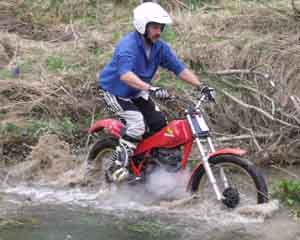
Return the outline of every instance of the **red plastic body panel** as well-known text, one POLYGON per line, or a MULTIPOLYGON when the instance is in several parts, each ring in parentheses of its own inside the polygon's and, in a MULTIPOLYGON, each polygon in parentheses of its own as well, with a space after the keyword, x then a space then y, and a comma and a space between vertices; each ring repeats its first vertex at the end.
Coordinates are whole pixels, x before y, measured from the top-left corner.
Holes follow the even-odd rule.
POLYGON ((141 142, 137 147, 135 154, 140 154, 147 151, 151 150, 153 148, 171 148, 176 146, 181 145, 193 140, 192 133, 187 121, 188 120, 173 120, 165 127, 158 132, 146 139, 141 142))
MULTIPOLYGON (((182 145, 184 146, 182 158, 181 162, 182 168, 186 168, 187 161, 190 154, 193 142, 193 136, 187 120, 173 120, 165 127, 158 132, 151 136, 145 139, 140 142, 135 150, 134 155, 144 154, 148 154, 154 148, 171 148, 182 145)), ((121 136, 121 130, 125 127, 123 123, 118 120, 114 119, 106 119, 102 120, 99 120, 94 123, 88 131, 91 133, 97 132, 103 129, 119 139, 121 136)), ((133 172, 136 176, 140 176, 144 161, 142 161, 137 167, 134 162, 135 161, 131 161, 131 167, 133 172)))
POLYGON ((89 129, 88 132, 90 133, 94 133, 104 129, 114 136, 118 138, 122 137, 121 136, 121 129, 125 127, 123 123, 121 121, 114 119, 102 119, 104 120, 99 120, 94 123, 89 129))
MULTIPOLYGON (((138 155, 144 153, 148 153, 154 148, 170 148, 182 145, 184 146, 182 159, 181 162, 182 168, 186 168, 187 161, 190 154, 193 142, 193 138, 191 130, 186 120, 173 120, 165 127, 155 134, 144 140, 139 143, 135 151, 134 155, 138 155)), ((132 160, 131 162, 131 167, 133 171, 136 176, 140 176, 142 167, 143 167, 143 162, 138 165, 140 166, 136 166, 132 160)))

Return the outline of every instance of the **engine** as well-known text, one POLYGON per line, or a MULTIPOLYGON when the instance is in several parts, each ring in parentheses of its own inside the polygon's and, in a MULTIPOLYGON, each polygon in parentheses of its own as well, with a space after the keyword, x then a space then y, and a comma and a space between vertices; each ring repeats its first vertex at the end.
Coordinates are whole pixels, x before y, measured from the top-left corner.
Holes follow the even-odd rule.
POLYGON ((152 156, 158 164, 162 165, 169 171, 175 171, 179 170, 181 165, 180 165, 182 157, 182 151, 180 147, 177 147, 173 148, 163 148, 155 149, 152 156))

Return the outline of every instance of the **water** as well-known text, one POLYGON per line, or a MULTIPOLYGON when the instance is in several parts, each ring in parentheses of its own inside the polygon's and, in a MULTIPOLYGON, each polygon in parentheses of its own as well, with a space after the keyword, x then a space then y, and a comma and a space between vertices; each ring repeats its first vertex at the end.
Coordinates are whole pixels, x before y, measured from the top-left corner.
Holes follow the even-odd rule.
POLYGON ((156 239, 188 239, 192 240, 196 239, 211 240, 252 240, 256 239, 271 240, 283 239, 288 240, 300 240, 300 234, 299 223, 295 222, 287 221, 284 213, 280 212, 274 217, 263 222, 257 221, 237 221, 227 218, 225 224, 224 219, 212 219, 205 217, 195 217, 192 212, 185 213, 181 212, 153 211, 146 211, 118 209, 110 210, 74 207, 63 205, 35 204, 31 204, 13 209, 10 215, 10 223, 3 224, 3 217, 0 221, 0 240, 7 240, 90 240, 96 240, 103 239, 107 240, 156 239))
POLYGON ((41 240, 72 239, 76 240, 85 239, 108 239, 112 240, 117 239, 123 240, 128 239, 153 239, 168 238, 179 239, 176 230, 161 225, 158 219, 145 218, 142 216, 135 215, 127 218, 116 213, 112 214, 104 211, 98 212, 68 208, 61 206, 42 205, 44 206, 27 207, 18 213, 17 224, 10 224, 0 228, 0 239, 7 240, 23 239, 27 240, 41 240))
MULTIPOLYGON (((38 206, 28 206, 18 210, 14 215, 14 222, 0 227, 0 239, 5 240, 15 240, 19 239, 32 240, 42 240, 74 239, 78 240, 85 239, 91 240, 96 239, 102 239, 113 240, 118 239, 122 240, 133 239, 188 239, 208 239, 215 232, 221 232, 218 225, 212 226, 204 219, 190 219, 186 216, 173 213, 155 212, 125 211, 111 211, 88 209, 69 208, 65 206, 40 205, 38 206)), ((227 232, 239 232, 240 237, 243 235, 250 235, 245 232, 240 224, 235 224, 227 228, 227 232)))
POLYGON ((69 239, 86 240, 103 239, 107 240, 156 239, 201 239, 208 240, 243 239, 248 240, 253 239, 278 239, 278 232, 283 223, 289 228, 289 233, 292 238, 286 238, 286 231, 279 234, 284 239, 297 239, 299 226, 292 226, 288 216, 283 217, 282 212, 268 219, 256 216, 242 216, 237 210, 231 211, 222 208, 220 204, 209 202, 170 209, 156 204, 152 205, 146 205, 128 198, 118 199, 122 196, 118 193, 108 196, 92 194, 79 189, 72 190, 60 189, 52 189, 48 187, 26 186, 22 186, 4 190, 6 191, 1 194, 2 198, 0 202, 0 240, 65 240, 69 239), (275 234, 270 234, 270 229, 274 229, 275 225, 275 234))
MULTIPOLYGON (((176 204, 172 207, 162 204, 154 196, 139 189, 132 188, 107 194, 102 192, 94 192, 81 187, 51 187, 46 185, 22 183, 11 186, 6 186, 0 190, 0 240, 95 240, 102 239, 109 240, 150 239, 229 240, 241 239, 246 240, 258 239, 267 240, 300 240, 300 221, 293 220, 286 209, 281 208, 277 211, 266 214, 262 211, 254 208, 253 214, 248 215, 242 214, 239 209, 231 210, 224 208, 221 204, 211 201, 189 204, 176 204)), ((286 173, 276 170, 268 172, 268 180, 271 184, 276 179, 286 176, 286 173)), ((299 172, 293 171, 299 176, 299 172)))

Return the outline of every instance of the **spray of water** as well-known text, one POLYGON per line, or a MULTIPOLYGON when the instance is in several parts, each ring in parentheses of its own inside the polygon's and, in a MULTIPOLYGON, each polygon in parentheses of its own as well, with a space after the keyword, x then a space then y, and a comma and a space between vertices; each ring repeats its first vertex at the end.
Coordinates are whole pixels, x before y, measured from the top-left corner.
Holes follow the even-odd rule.
POLYGON ((153 194, 156 198, 164 200, 173 200, 182 198, 187 196, 186 187, 187 182, 190 174, 187 170, 180 171, 175 173, 166 171, 162 168, 159 168, 149 176, 148 180, 145 187, 148 191, 149 192, 153 194))
MULTIPOLYGON (((262 210, 245 209, 237 214, 230 213, 220 207, 223 205, 212 200, 206 201, 192 202, 188 206, 184 203, 180 201, 191 196, 186 191, 186 186, 190 175, 189 171, 181 171, 174 173, 169 172, 159 167, 147 177, 146 183, 142 183, 133 185, 122 185, 119 187, 114 186, 109 189, 104 189, 100 183, 95 182, 93 187, 83 185, 83 166, 82 161, 78 161, 71 155, 69 147, 67 143, 60 141, 58 137, 50 135, 41 139, 37 146, 33 148, 32 154, 28 160, 8 170, 8 174, 4 173, 0 173, 6 184, 1 186, 6 194, 21 195, 33 202, 42 202, 60 204, 67 204, 100 208, 105 208, 114 210, 119 209, 131 209, 140 210, 144 212, 157 210, 160 212, 166 210, 178 211, 182 214, 186 214, 195 218, 208 219, 216 218, 219 222, 223 219, 232 221, 233 215, 238 222, 242 222, 240 215, 250 215, 255 212, 255 216, 261 214, 262 210), (13 186, 9 184, 15 179, 13 186), (224 216, 229 213, 231 217, 224 216)), ((245 221, 250 221, 247 217, 245 221)))

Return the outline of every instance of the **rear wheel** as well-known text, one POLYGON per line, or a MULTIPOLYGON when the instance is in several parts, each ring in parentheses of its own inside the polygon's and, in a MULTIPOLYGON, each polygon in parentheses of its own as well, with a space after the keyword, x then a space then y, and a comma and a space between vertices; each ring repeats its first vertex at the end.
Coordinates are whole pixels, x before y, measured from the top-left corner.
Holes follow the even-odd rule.
POLYGON ((98 185, 106 186, 110 184, 109 178, 108 173, 109 175, 109 169, 113 166, 113 161, 112 163, 113 158, 112 156, 118 143, 118 140, 112 137, 104 137, 100 139, 92 146, 92 147, 89 152, 88 157, 88 161, 92 164, 93 168, 92 174, 89 177, 89 181, 90 181, 98 185))
MULTIPOLYGON (((210 165, 220 190, 224 197, 223 203, 228 207, 233 208, 240 204, 240 205, 257 204, 268 202, 268 194, 267 185, 260 171, 251 163, 233 155, 220 155, 211 158, 209 161, 210 165)), ((195 172, 191 182, 191 192, 195 193, 199 192, 199 197, 204 200, 215 197, 215 193, 203 166, 195 172)))

